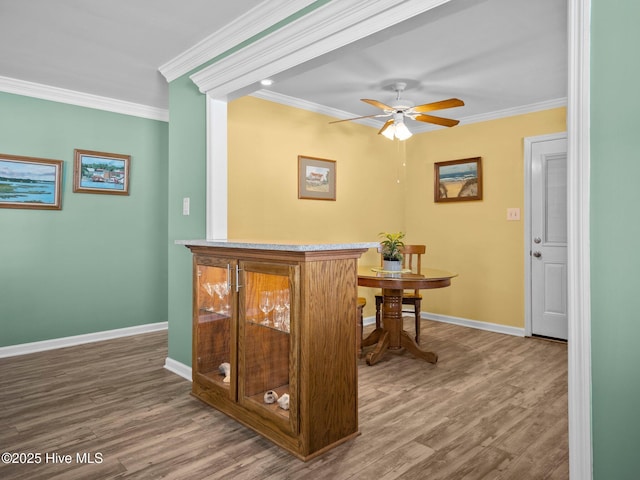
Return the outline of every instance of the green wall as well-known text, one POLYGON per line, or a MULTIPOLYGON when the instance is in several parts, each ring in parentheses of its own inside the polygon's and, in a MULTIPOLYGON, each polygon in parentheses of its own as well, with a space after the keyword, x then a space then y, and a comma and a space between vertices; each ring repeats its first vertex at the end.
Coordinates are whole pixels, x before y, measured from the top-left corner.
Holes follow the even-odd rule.
POLYGON ((169 232, 168 259, 169 281, 168 285, 169 297, 168 305, 169 325, 169 357, 186 365, 191 365, 192 273, 191 253, 185 246, 175 245, 175 240, 198 239, 205 239, 206 231, 206 107, 205 96, 199 92, 194 83, 186 75, 171 82, 169 89, 171 119, 169 133, 169 197, 168 224, 169 232), (182 216, 182 202, 185 197, 190 197, 190 216, 182 216))
POLYGON ((630 480, 640 478, 640 377, 637 370, 640 365, 640 296, 638 292, 640 221, 637 209, 640 204, 640 189, 637 184, 640 177, 640 156, 638 148, 640 63, 637 51, 640 37, 637 21, 640 17, 640 3, 636 0, 592 0, 591 167, 591 258, 592 338, 592 411, 594 478, 598 480, 630 480))
POLYGON ((62 211, 11 209, 0 209, 0 346, 5 346, 58 338, 151 323, 167 321, 167 141, 168 127, 167 123, 0 92, 0 153, 63 160, 62 211), (131 155, 130 196, 72 193, 73 156, 75 148, 131 155))

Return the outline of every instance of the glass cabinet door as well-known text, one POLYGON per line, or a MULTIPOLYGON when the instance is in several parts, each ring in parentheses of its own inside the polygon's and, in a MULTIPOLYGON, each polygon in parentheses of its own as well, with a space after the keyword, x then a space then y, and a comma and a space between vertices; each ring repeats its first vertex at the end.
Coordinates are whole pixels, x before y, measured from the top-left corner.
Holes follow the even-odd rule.
POLYGON ((233 357, 235 353, 234 314, 235 310, 234 303, 236 298, 232 286, 232 272, 235 268, 235 262, 204 257, 198 257, 196 261, 196 270, 194 308, 198 312, 194 316, 195 325, 193 343, 193 368, 195 373, 200 376, 199 380, 221 388, 235 399, 235 361, 233 357))
POLYGON ((239 399, 244 406, 270 418, 280 428, 288 432, 297 431, 297 413, 298 407, 297 376, 293 366, 297 365, 296 318, 296 308, 299 266, 262 263, 241 262, 240 269, 242 276, 239 301, 240 305, 239 324, 239 399))

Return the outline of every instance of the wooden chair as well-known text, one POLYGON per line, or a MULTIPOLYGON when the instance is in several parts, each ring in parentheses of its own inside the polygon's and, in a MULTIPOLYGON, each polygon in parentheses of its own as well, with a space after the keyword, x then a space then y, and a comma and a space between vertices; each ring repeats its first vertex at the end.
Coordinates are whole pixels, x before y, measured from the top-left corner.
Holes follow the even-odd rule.
MULTIPOLYGON (((402 269, 409 269, 413 272, 419 273, 421 269, 421 257, 426 251, 426 245, 405 245, 402 249, 403 258, 402 265, 402 269)), ((420 329, 420 321, 421 303, 422 297, 418 289, 413 291, 407 291, 403 292, 402 305, 413 305, 413 310, 404 310, 402 312, 413 313, 415 317, 415 340, 419 345, 420 329)), ((379 294, 375 296, 376 304, 376 328, 379 328, 381 324, 381 308, 383 301, 383 296, 379 294)), ((381 254, 381 267, 383 259, 381 254)), ((378 252, 382 253, 379 247, 378 252)))
POLYGON ((356 326, 357 330, 356 335, 356 346, 358 357, 362 357, 362 350, 363 328, 363 309, 366 304, 366 299, 362 297, 358 297, 357 302, 357 307, 356 326))

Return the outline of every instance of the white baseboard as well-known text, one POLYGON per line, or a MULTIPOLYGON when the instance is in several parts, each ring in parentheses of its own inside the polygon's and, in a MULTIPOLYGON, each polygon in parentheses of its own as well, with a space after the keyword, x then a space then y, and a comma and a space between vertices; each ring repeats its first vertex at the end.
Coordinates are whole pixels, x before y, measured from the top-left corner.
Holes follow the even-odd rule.
MULTIPOLYGON (((525 329, 521 328, 479 321, 444 315, 427 312, 421 312, 421 318, 446 323, 467 327, 504 334, 523 337, 525 336, 525 329)), ((364 326, 375 324, 375 316, 370 316, 363 319, 363 324, 364 326)))
POLYGON ((165 360, 164 368, 192 382, 192 368, 182 363, 167 357, 165 360))
POLYGON ((438 314, 427 312, 421 312, 421 318, 446 323, 467 327, 504 334, 523 337, 525 336, 525 332, 524 328, 515 327, 492 323, 438 314))
POLYGON ((365 326, 375 324, 375 316, 370 316, 368 317, 364 317, 363 320, 363 326, 365 326))
POLYGON ((67 337, 8 346, 0 347, 0 358, 10 357, 50 350, 83 344, 140 334, 168 329, 168 322, 159 322, 155 323, 104 331, 67 337))

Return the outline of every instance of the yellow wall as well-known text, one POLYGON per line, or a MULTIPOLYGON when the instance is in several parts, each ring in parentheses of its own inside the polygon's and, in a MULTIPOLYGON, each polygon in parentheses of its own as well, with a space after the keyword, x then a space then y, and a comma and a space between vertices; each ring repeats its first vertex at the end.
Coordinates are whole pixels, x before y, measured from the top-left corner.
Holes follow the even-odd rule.
MULTIPOLYGON (((392 142, 376 134, 376 129, 352 123, 329 125, 330 117, 250 97, 244 97, 229 103, 229 237, 240 239, 330 241, 377 241, 380 231, 406 231, 408 243, 427 244, 427 265, 459 272, 451 288, 427 292, 423 310, 450 316, 518 327, 524 327, 524 218, 518 222, 506 222, 506 208, 524 206, 523 137, 565 131, 565 109, 557 109, 419 134, 404 142, 392 142), (433 162, 476 156, 483 158, 484 196, 483 201, 452 204, 433 204, 433 162), (297 155, 337 160, 337 201, 297 199, 297 155)), ((369 299, 364 315, 374 315, 373 291, 361 288, 361 294, 369 299)), ((372 250, 363 257, 363 262, 378 262, 377 254, 372 250)))
POLYGON ((403 201, 403 187, 397 183, 397 160, 406 156, 393 143, 377 136, 372 128, 354 124, 329 125, 330 117, 250 97, 244 97, 229 103, 228 113, 229 121, 229 199, 228 232, 230 238, 324 241, 376 241, 381 230, 399 230, 404 228, 403 201), (317 157, 336 161, 337 201, 298 199, 298 155, 317 157))
POLYGON ((427 266, 455 271, 460 275, 453 282, 453 287, 425 293, 428 297, 422 310, 461 318, 524 328, 524 227, 527 220, 524 216, 524 137, 533 136, 566 131, 566 113, 564 108, 550 110, 428 132, 412 137, 407 148, 406 219, 407 242, 427 244, 427 266), (479 201, 444 203, 435 203, 433 198, 434 162, 482 156, 483 182, 483 199, 479 201), (506 221, 506 211, 510 207, 521 208, 521 221, 506 221))

